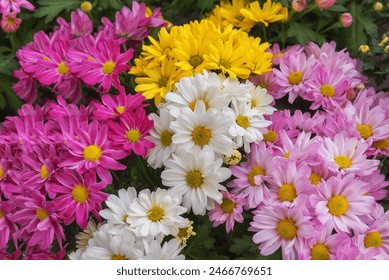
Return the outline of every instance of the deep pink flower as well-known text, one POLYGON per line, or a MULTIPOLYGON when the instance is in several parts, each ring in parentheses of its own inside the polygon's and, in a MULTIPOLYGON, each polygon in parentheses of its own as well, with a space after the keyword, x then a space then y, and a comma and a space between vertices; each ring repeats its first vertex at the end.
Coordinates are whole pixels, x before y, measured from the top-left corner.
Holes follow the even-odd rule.
POLYGON ((2 30, 7 33, 13 33, 17 31, 22 21, 22 19, 16 17, 16 12, 14 12, 7 14, 3 14, 2 17, 1 22, 0 22, 2 30))
POLYGON ((87 130, 79 128, 75 130, 77 136, 66 139, 66 144, 69 149, 71 157, 58 165, 60 167, 65 167, 77 170, 81 175, 89 171, 96 171, 100 178, 108 184, 112 183, 112 176, 109 170, 124 170, 126 167, 115 160, 121 159, 125 157, 124 151, 113 149, 112 142, 107 140, 108 132, 108 126, 104 124, 100 124, 98 121, 94 121, 89 125, 87 130))
POLYGON ((34 7, 29 1, 25 0, 1 0, 0 3, 0 9, 1 13, 6 14, 10 14, 8 13, 13 12, 20 13, 21 10, 20 9, 21 7, 29 10, 32 11, 35 9, 34 7))
POLYGON ((271 121, 271 125, 267 128, 268 132, 263 136, 263 141, 265 141, 267 145, 272 147, 281 145, 281 139, 279 136, 281 130, 285 130, 290 139, 294 139, 299 134, 299 130, 291 129, 290 122, 291 116, 290 118, 290 113, 287 109, 282 111, 276 111, 271 115, 264 118, 271 121))
POLYGON ((26 248, 25 253, 23 257, 24 260, 62 260, 67 254, 65 247, 57 252, 53 252, 53 249, 43 249, 37 246, 30 246, 26 248))
POLYGON ((209 220, 213 223, 213 227, 216 227, 221 224, 225 224, 227 234, 234 228, 235 221, 241 223, 243 222, 243 215, 242 217, 243 207, 246 202, 245 198, 237 196, 228 192, 222 192, 223 196, 221 204, 216 203, 215 208, 208 213, 209 220))
POLYGON ((28 246, 33 246, 37 245, 43 249, 51 248, 54 237, 61 249, 63 247, 62 243, 65 238, 64 232, 59 220, 56 212, 57 210, 52 201, 46 201, 45 197, 38 192, 33 192, 31 197, 18 197, 13 200, 15 204, 20 204, 21 209, 15 212, 14 219, 21 227, 21 238, 26 242, 28 246))
POLYGON ((69 170, 67 170, 58 175, 57 178, 59 184, 52 186, 52 189, 57 195, 53 201, 56 209, 60 213, 58 214, 64 221, 65 225, 68 225, 74 221, 84 230, 87 226, 89 217, 89 213, 91 213, 98 219, 100 219, 98 212, 102 210, 101 203, 106 200, 108 194, 100 191, 105 188, 107 184, 105 181, 97 182, 95 173, 86 173, 84 177, 69 170))
POLYGON ((26 102, 31 104, 37 97, 37 84, 35 79, 29 74, 20 69, 13 72, 13 76, 18 79, 18 82, 13 85, 13 89, 17 96, 23 100, 27 101, 26 102))
POLYGON ((124 5, 120 11, 116 12, 115 19, 115 28, 116 34, 120 37, 124 37, 127 39, 138 41, 141 41, 148 36, 149 32, 147 26, 147 24, 149 21, 146 16, 146 5, 143 3, 139 3, 135 1, 132 4, 133 11, 124 5), (135 6, 138 9, 134 9, 135 6))
POLYGON ((7 201, 1 201, 0 199, 0 251, 7 247, 8 242, 10 239, 13 240, 15 247, 17 247, 17 238, 16 234, 18 229, 16 224, 14 220, 14 208, 15 208, 12 204, 7 201))
POLYGON ((119 150, 123 150, 130 154, 132 150, 136 154, 145 157, 149 148, 154 148, 154 143, 146 139, 150 131, 153 127, 153 121, 148 118, 144 109, 139 107, 133 114, 128 113, 124 113, 120 115, 120 124, 112 121, 107 122, 110 128, 112 133, 109 134, 109 137, 113 142, 115 146, 119 150))

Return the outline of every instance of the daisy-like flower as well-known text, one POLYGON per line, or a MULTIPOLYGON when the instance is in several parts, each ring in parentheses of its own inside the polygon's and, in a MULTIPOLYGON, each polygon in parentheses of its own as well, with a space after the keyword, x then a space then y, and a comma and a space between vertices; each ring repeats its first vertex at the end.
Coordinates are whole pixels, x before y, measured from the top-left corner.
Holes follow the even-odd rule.
POLYGON ((282 253, 284 259, 296 259, 297 249, 301 248, 300 247, 304 239, 312 236, 313 232, 313 227, 310 216, 306 212, 306 204, 305 199, 301 199, 301 201, 291 208, 289 208, 282 204, 280 204, 273 206, 262 206, 257 210, 253 212, 254 214, 253 220, 250 224, 249 231, 254 231, 253 242, 259 245, 260 254, 266 256, 271 254, 281 247, 282 253))
POLYGON ((170 124, 175 118, 166 109, 162 109, 159 111, 159 115, 152 113, 148 116, 154 121, 154 126, 152 130, 150 130, 150 136, 146 138, 150 141, 156 145, 148 150, 147 161, 150 166, 154 168, 161 168, 165 162, 176 149, 176 145, 172 143, 172 139, 173 133, 170 128, 170 124))
POLYGON ((349 138, 341 134, 336 134, 333 140, 327 137, 324 138, 323 143, 318 150, 320 155, 327 161, 328 167, 331 171, 337 172, 343 174, 352 172, 357 175, 366 176, 372 174, 377 168, 379 164, 379 160, 367 159, 365 153, 369 145, 360 141, 356 138, 349 138))
POLYGON ((241 223, 243 222, 243 217, 242 213, 243 211, 243 207, 247 202, 245 198, 237 196, 228 192, 222 192, 223 196, 222 203, 220 204, 216 204, 214 209, 209 212, 208 215, 210 221, 213 222, 213 227, 216 227, 221 224, 225 224, 226 232, 229 233, 234 227, 235 221, 241 223))
POLYGON ((177 239, 181 241, 182 244, 186 244, 187 240, 192 236, 195 236, 196 234, 197 233, 193 231, 193 221, 188 221, 188 223, 186 227, 179 228, 179 231, 176 237, 177 239))
POLYGON ((112 234, 118 234, 124 228, 129 228, 129 225, 126 220, 129 215, 130 209, 131 204, 137 196, 137 193, 134 187, 130 187, 126 190, 121 188, 118 192, 118 196, 111 194, 105 202, 108 208, 104 209, 99 212, 100 216, 107 220, 108 223, 112 225, 110 232, 112 234))
POLYGON ((113 142, 118 149, 116 150, 123 150, 130 154, 132 150, 136 154, 145 157, 148 149, 154 147, 154 144, 147 139, 146 138, 153 126, 153 121, 148 118, 144 109, 140 108, 131 114, 132 113, 123 113, 120 118, 120 124, 109 120, 108 124, 111 130, 109 137, 113 142))
POLYGON ((342 178, 336 177, 332 177, 325 181, 324 180, 317 185, 318 192, 310 197, 310 202, 315 208, 315 212, 319 221, 324 224, 327 224, 338 232, 350 233, 351 230, 358 232, 363 232, 367 230, 367 225, 363 222, 362 218, 371 212, 375 201, 373 197, 366 195, 366 183, 356 179, 354 174, 347 174, 342 178))
POLYGON ((252 209, 264 204, 269 204, 271 196, 268 186, 268 182, 272 177, 275 161, 271 150, 266 148, 265 144, 262 142, 252 144, 251 151, 247 156, 248 161, 243 162, 239 165, 231 166, 230 169, 234 178, 228 185, 228 187, 232 188, 232 193, 240 197, 244 197, 247 201, 246 208, 252 209))
POLYGON ((126 167, 115 160, 125 158, 125 151, 113 150, 111 141, 107 140, 108 132, 108 126, 100 123, 97 121, 92 121, 92 123, 88 125, 87 129, 75 129, 76 137, 68 137, 66 140, 66 144, 69 149, 71 157, 58 165, 60 167, 65 167, 77 170, 81 175, 88 171, 96 171, 100 178, 108 184, 112 183, 112 176, 109 170, 122 170, 126 167))
POLYGON ((221 87, 221 82, 214 84, 213 81, 220 79, 217 74, 213 72, 209 73, 205 71, 203 73, 195 75, 194 77, 184 77, 176 84, 177 90, 173 92, 168 92, 165 98, 166 100, 166 107, 174 117, 178 117, 182 108, 189 107, 193 111, 198 100, 202 101, 205 105, 206 110, 213 108, 220 110, 227 108, 229 104, 229 101, 226 97, 227 93, 222 93, 219 84, 221 87))
POLYGON ((257 110, 251 109, 248 103, 240 101, 233 100, 232 105, 232 110, 228 111, 230 117, 236 121, 230 126, 229 131, 230 135, 235 138, 233 139, 239 148, 243 146, 246 153, 250 152, 250 143, 256 142, 262 140, 263 140, 263 134, 265 134, 267 130, 265 129, 272 123, 269 121, 264 119, 264 118, 257 110))
POLYGON ((12 88, 16 95, 23 100, 31 104, 37 97, 37 83, 35 79, 29 74, 20 69, 13 72, 13 76, 18 79, 17 83, 13 84, 12 88))
POLYGON ((202 149, 209 146, 213 151, 215 153, 219 155, 230 155, 233 153, 232 148, 232 141, 228 134, 228 128, 230 127, 232 120, 222 115, 218 110, 212 109, 206 110, 204 102, 198 100, 193 111, 189 108, 183 108, 181 113, 175 121, 171 123, 170 127, 174 133, 172 137, 172 142, 177 145, 177 149, 182 148, 187 151, 191 151, 196 147, 202 149))
POLYGON ((0 9, 1 13, 5 14, 9 14, 12 10, 12 12, 20 13, 21 11, 20 9, 21 7, 27 9, 31 11, 33 11, 35 8, 29 1, 25 0, 2 0, 0 3, 0 9))
POLYGON ((180 205, 181 201, 179 197, 171 196, 167 190, 158 188, 157 191, 151 193, 149 189, 145 189, 138 193, 138 198, 134 199, 129 208, 129 212, 126 221, 130 224, 130 228, 134 231, 136 235, 145 237, 150 236, 154 237, 161 233, 165 235, 177 235, 179 228, 186 226, 188 222, 188 220, 180 216, 188 210, 180 205))
POLYGON ((172 239, 164 243, 161 247, 161 243, 156 240, 153 240, 149 243, 145 243, 145 255, 138 259, 151 260, 184 260, 185 256, 181 254, 182 249, 186 246, 178 240, 176 239, 172 239))
POLYGON ((168 159, 165 163, 165 169, 161 174, 162 181, 163 185, 171 188, 175 195, 182 196, 182 205, 195 214, 205 215, 206 210, 214 209, 214 202, 222 203, 222 195, 220 191, 225 191, 226 189, 221 183, 230 177, 231 173, 228 168, 222 167, 223 160, 220 158, 215 159, 215 156, 211 149, 205 148, 202 152, 198 149, 188 153, 185 152, 172 154, 172 158, 168 159))
POLYGON ((264 24, 266 26, 273 22, 281 21, 288 18, 288 9, 278 2, 272 2, 271 0, 267 0, 264 4, 262 9, 258 1, 253 2, 246 8, 240 10, 241 14, 245 17, 257 23, 259 22, 264 24))
POLYGON ((123 229, 118 235, 113 235, 110 233, 111 225, 109 224, 105 224, 94 234, 93 238, 89 240, 89 244, 84 253, 82 254, 81 259, 86 260, 132 260, 136 259, 139 254, 135 248, 134 250, 135 238, 133 232, 127 229, 123 229))
POLYGON ((268 94, 266 89, 257 86, 253 86, 250 91, 251 97, 251 108, 252 110, 256 110, 261 114, 265 115, 269 115, 273 114, 276 110, 277 109, 271 106, 274 102, 274 98, 270 95, 268 94))
POLYGON ((102 225, 101 223, 97 224, 97 226, 93 219, 89 219, 87 227, 76 235, 76 248, 82 252, 82 253, 85 252, 86 248, 88 247, 89 241, 89 240, 93 238, 94 233, 99 230, 102 225))
POLYGON ((74 221, 83 229, 87 228, 89 214, 90 212, 97 218, 101 218, 98 214, 102 208, 101 203, 106 200, 108 194, 100 191, 106 187, 106 182, 102 181, 100 182, 96 182, 96 177, 95 173, 86 173, 83 178, 79 174, 75 175, 72 171, 68 171, 57 175, 58 184, 51 186, 52 191, 58 194, 54 200, 55 209, 59 210, 59 216, 63 219, 65 224, 68 225, 74 221))

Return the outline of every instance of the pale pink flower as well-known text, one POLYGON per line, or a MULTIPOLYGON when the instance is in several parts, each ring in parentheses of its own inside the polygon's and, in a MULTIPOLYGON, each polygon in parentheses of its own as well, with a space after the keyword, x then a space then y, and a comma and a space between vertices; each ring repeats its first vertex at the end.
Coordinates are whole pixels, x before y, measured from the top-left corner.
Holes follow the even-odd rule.
POLYGON ((16 12, 14 12, 7 14, 3 14, 2 17, 1 22, 0 22, 2 30, 7 33, 13 33, 17 31, 22 21, 22 19, 16 17, 16 12))

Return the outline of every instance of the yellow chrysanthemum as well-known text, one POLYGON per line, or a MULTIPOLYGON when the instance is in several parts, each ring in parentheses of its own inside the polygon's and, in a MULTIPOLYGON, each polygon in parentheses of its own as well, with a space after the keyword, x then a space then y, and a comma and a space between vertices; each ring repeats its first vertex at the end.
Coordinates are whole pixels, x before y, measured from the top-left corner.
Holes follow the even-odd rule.
POLYGON ((288 12, 287 8, 283 6, 280 2, 273 3, 271 0, 267 0, 261 9, 258 1, 253 2, 246 8, 240 10, 241 14, 245 17, 257 23, 260 22, 266 26, 270 23, 285 20, 288 18, 288 12))
POLYGON ((233 26, 242 29, 240 30, 248 31, 255 25, 254 21, 246 17, 245 18, 241 12, 241 9, 245 9, 250 1, 242 0, 233 0, 231 4, 229 1, 221 1, 220 6, 216 6, 212 12, 210 19, 214 20, 222 26, 226 26, 231 23, 233 26))
POLYGON ((176 61, 172 60, 165 60, 160 64, 162 65, 151 68, 143 69, 145 77, 138 77, 134 80, 137 84, 134 91, 141 92, 146 99, 153 99, 156 106, 159 104, 169 90, 175 90, 174 84, 181 78, 182 74, 180 70, 175 64, 176 61))
POLYGON ((159 61, 162 61, 172 56, 170 54, 176 42, 180 40, 178 31, 178 27, 174 26, 176 27, 171 28, 169 33, 166 28, 162 28, 158 34, 158 41, 150 36, 148 37, 152 45, 143 45, 142 50, 143 50, 142 55, 145 59, 155 59, 159 61))
POLYGON ((267 50, 270 46, 270 44, 266 42, 261 44, 260 38, 249 37, 241 36, 240 40, 238 44, 243 45, 249 46, 246 52, 246 66, 250 71, 253 74, 261 75, 267 72, 271 71, 272 62, 273 54, 267 50))

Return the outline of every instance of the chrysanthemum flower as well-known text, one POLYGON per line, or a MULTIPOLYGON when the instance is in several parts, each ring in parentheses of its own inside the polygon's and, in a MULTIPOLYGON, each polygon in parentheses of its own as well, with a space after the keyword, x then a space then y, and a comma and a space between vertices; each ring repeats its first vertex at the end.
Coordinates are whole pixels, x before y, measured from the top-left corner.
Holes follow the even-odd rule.
POLYGON ((17 232, 18 228, 14 220, 14 208, 15 208, 10 202, 6 201, 1 201, 0 199, 0 251, 3 251, 7 246, 9 240, 12 239, 14 243, 15 247, 17 247, 17 232))
POLYGON ((100 216, 107 220, 108 223, 112 225, 112 226, 109 232, 112 234, 118 234, 124 228, 129 228, 129 225, 126 220, 129 215, 130 207, 131 204, 137 196, 137 193, 134 187, 130 187, 126 190, 121 188, 118 192, 118 195, 111 194, 105 202, 108 208, 104 209, 99 212, 100 216))
POLYGON ((338 172, 343 174, 351 172, 363 176, 369 175, 376 170, 379 164, 379 160, 367 159, 365 153, 369 144, 360 142, 357 138, 349 138, 341 134, 336 134, 333 140, 327 137, 324 138, 323 143, 318 150, 320 155, 327 161, 328 167, 331 171, 338 172))
POLYGON ((184 260, 185 256, 181 252, 185 245, 180 242, 180 241, 176 239, 172 239, 162 244, 156 240, 153 240, 145 246, 145 255, 138 259, 147 260, 184 260))
POLYGON ((177 235, 179 228, 187 225, 188 220, 180 216, 188 210, 180 205, 181 199, 175 196, 172 196, 166 189, 158 189, 154 192, 150 192, 150 189, 145 189, 139 192, 138 197, 134 199, 130 206, 128 216, 126 220, 130 225, 130 228, 134 231, 136 235, 145 237, 150 236, 154 237, 161 233, 165 235, 177 235))
POLYGON ((35 79, 30 75, 22 70, 17 70, 13 72, 13 76, 18 79, 18 82, 14 84, 12 88, 14 92, 15 92, 17 96, 28 103, 32 103, 37 97, 37 83, 35 79))
POLYGON ((274 105, 274 98, 270 95, 268 94, 266 89, 262 88, 259 86, 252 86, 251 91, 250 89, 251 99, 251 109, 256 110, 261 114, 266 115, 271 115, 277 110, 271 105, 274 105))
POLYGON ((310 201, 315 208, 315 212, 319 221, 326 225, 328 224, 338 232, 350 233, 351 230, 358 232, 363 232, 367 230, 367 226, 362 219, 364 215, 368 215, 372 210, 375 201, 373 197, 366 195, 366 183, 356 179, 354 174, 347 174, 342 178, 336 177, 332 177, 325 181, 321 181, 317 186, 318 193, 314 194, 310 197, 310 201))
POLYGON ((172 158, 168 159, 165 163, 165 169, 161 174, 162 181, 163 185, 170 187, 174 194, 182 197, 182 205, 195 214, 205 215, 206 210, 211 210, 214 206, 214 202, 222 203, 222 194, 219 192, 227 190, 221 183, 230 177, 231 173, 228 168, 222 167, 222 158, 215 159, 214 154, 210 148, 206 148, 201 152, 198 148, 188 153, 176 153, 172 154, 172 158))
POLYGON ((253 212, 254 214, 253 220, 250 224, 249 231, 254 231, 253 242, 259 245, 260 254, 266 256, 272 254, 281 246, 283 258, 295 259, 298 251, 295 249, 299 249, 303 241, 303 238, 311 237, 313 233, 313 227, 310 216, 306 214, 306 204, 304 198, 300 202, 290 209, 283 204, 279 204, 275 206, 262 206, 257 210, 253 212))
POLYGON ((69 149, 71 157, 58 165, 60 167, 66 167, 71 169, 75 169, 82 174, 88 171, 96 171, 100 178, 108 184, 112 182, 112 176, 108 170, 122 170, 126 167, 115 160, 125 158, 125 152, 120 150, 114 150, 112 147, 112 141, 107 140, 108 132, 108 126, 103 124, 102 126, 98 121, 94 121, 88 126, 87 130, 81 129, 76 129, 76 137, 66 139, 66 144, 69 149))
POLYGON ((288 9, 278 2, 272 2, 271 0, 267 0, 264 4, 262 8, 260 6, 258 1, 253 2, 246 8, 240 10, 241 14, 245 17, 257 23, 259 22, 264 24, 266 27, 270 23, 284 20, 288 18, 288 9))
POLYGON ((123 113, 120 118, 120 124, 110 121, 108 123, 111 132, 109 137, 113 142, 115 147, 121 147, 116 150, 123 150, 130 154, 132 150, 136 154, 145 157, 147 153, 148 149, 154 147, 154 144, 147 139, 146 138, 153 126, 153 121, 148 118, 144 109, 140 108, 133 113, 123 113))
POLYGON ((96 173, 86 173, 83 178, 77 174, 77 176, 71 171, 69 171, 58 174, 57 179, 59 183, 51 186, 52 191, 56 193, 56 197, 54 200, 55 207, 59 212, 59 216, 63 219, 65 224, 67 225, 71 223, 75 220, 78 225, 83 229, 87 226, 90 211, 96 218, 99 218, 98 212, 102 209, 101 203, 106 200, 108 194, 100 191, 106 187, 106 181, 96 182, 96 173))
POLYGON ((242 214, 243 210, 243 207, 246 203, 246 199, 227 192, 222 192, 223 196, 222 203, 220 204, 216 204, 214 209, 209 212, 208 215, 210 221, 213 222, 213 227, 216 227, 221 224, 225 224, 226 232, 229 233, 234 227, 235 221, 241 223, 243 222, 243 218, 242 214))
POLYGON ((33 11, 35 8, 29 1, 25 0, 2 0, 0 3, 0 9, 1 13, 6 14, 13 12, 20 13, 21 10, 20 9, 21 7, 27 9, 31 11, 33 11))
POLYGON ((253 209, 260 205, 269 203, 271 196, 268 187, 268 182, 272 177, 272 173, 274 169, 274 158, 270 149, 267 149, 263 142, 260 142, 251 144, 251 152, 247 156, 248 160, 239 165, 231 166, 230 169, 235 178, 229 183, 228 187, 232 188, 232 193, 236 194, 237 196, 246 198, 247 202, 246 208, 253 209))
POLYGON ((14 12, 7 14, 3 14, 1 20, 0 24, 3 31, 7 33, 13 33, 17 31, 22 21, 22 19, 15 17, 18 15, 14 12))
POLYGON ((232 141, 228 134, 228 129, 231 124, 231 120, 222 115, 218 110, 212 109, 206 110, 204 102, 198 100, 193 111, 189 108, 183 108, 181 113, 175 121, 171 123, 170 127, 174 133, 172 137, 172 142, 177 145, 177 149, 182 148, 189 151, 196 147, 202 149, 209 146, 217 155, 232 155, 232 141))
POLYGON ((150 141, 156 145, 148 150, 147 161, 153 168, 161 168, 166 160, 170 157, 171 153, 175 151, 177 145, 172 142, 173 131, 170 128, 170 122, 174 121, 174 117, 165 109, 161 109, 159 112, 159 116, 153 113, 148 116, 153 120, 154 124, 153 128, 150 132, 150 136, 145 137, 150 141))

